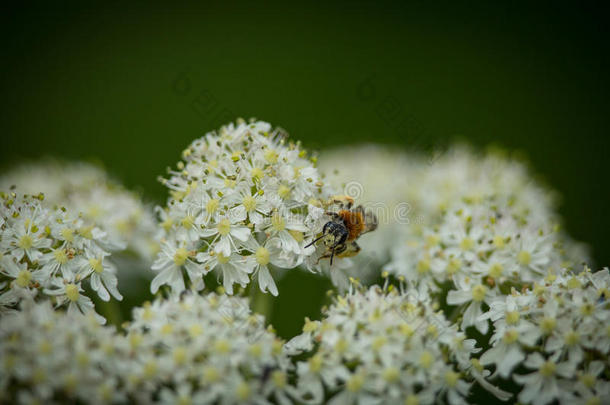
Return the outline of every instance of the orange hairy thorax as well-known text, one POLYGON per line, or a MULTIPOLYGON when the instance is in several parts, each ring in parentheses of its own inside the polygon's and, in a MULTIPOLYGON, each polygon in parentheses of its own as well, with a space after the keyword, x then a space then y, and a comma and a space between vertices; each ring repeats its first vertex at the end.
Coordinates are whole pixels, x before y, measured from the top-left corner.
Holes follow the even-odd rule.
POLYGON ((347 240, 350 241, 354 240, 363 232, 365 225, 363 216, 361 212, 357 212, 346 210, 341 210, 337 213, 343 220, 348 230, 348 236, 347 240))

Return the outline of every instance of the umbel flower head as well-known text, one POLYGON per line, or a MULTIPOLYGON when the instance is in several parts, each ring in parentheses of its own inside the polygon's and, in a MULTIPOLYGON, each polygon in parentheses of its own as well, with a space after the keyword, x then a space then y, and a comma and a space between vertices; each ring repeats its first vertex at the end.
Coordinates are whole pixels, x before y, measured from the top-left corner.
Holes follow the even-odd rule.
MULTIPOLYGON (((404 152, 377 145, 364 145, 337 149, 322 153, 319 160, 319 167, 328 182, 343 189, 344 193, 359 199, 363 205, 376 213, 381 225, 380 231, 370 235, 362 253, 355 260, 356 268, 373 264, 376 269, 392 259, 398 262, 387 270, 407 276, 406 264, 402 266, 400 252, 410 248, 418 249, 428 241, 436 242, 439 230, 448 213, 455 213, 466 207, 476 208, 482 204, 482 209, 491 208, 495 211, 487 213, 489 217, 503 214, 502 210, 511 209, 503 217, 504 222, 514 219, 522 229, 529 224, 529 230, 537 231, 541 224, 556 224, 560 222, 556 212, 556 195, 536 181, 523 162, 498 150, 492 150, 485 154, 477 153, 467 147, 459 145, 447 150, 435 152, 431 158, 421 154, 404 152)), ((587 255, 571 241, 563 246, 566 252, 582 261, 587 255)), ((463 217, 467 220, 471 213, 469 209, 463 217)), ((487 232, 495 231, 487 225, 487 232)), ((403 255, 411 256, 411 250, 403 255)), ((444 229, 450 233, 454 229, 444 229)))
POLYGON ((203 275, 213 272, 222 280, 225 290, 232 295, 234 284, 245 286, 255 277, 261 290, 277 295, 277 289, 270 271, 271 265, 281 268, 293 268, 301 264, 315 270, 314 247, 305 248, 308 240, 321 230, 325 217, 321 204, 331 193, 321 181, 313 162, 299 144, 288 141, 287 136, 281 129, 273 129, 270 124, 261 121, 239 122, 221 127, 218 132, 211 132, 193 142, 183 153, 183 159, 163 182, 171 190, 167 206, 160 211, 164 236, 161 243, 161 250, 152 268, 158 273, 150 286, 154 294, 162 284, 170 285, 173 293, 179 293, 186 288, 184 274, 193 289, 203 289, 203 275))
POLYGON ((302 401, 309 403, 320 403, 327 401, 344 404, 357 403, 388 404, 431 404, 446 401, 451 404, 464 404, 472 385, 476 381, 502 399, 506 399, 508 395, 485 381, 487 373, 472 355, 480 351, 473 339, 467 339, 464 333, 446 320, 442 312, 434 310, 434 305, 427 296, 407 291, 404 285, 398 290, 390 287, 382 288, 375 286, 368 289, 356 288, 344 296, 339 296, 325 312, 322 321, 311 321, 307 318, 301 335, 288 342, 286 346, 291 353, 306 352, 311 357, 297 364, 298 390, 302 401))
POLYGON ((513 289, 509 295, 496 297, 490 303, 490 310, 480 317, 494 321, 494 332, 491 338, 491 346, 481 357, 481 363, 495 367, 494 375, 512 379, 522 387, 518 398, 521 403, 543 405, 558 401, 562 404, 582 403, 589 404, 601 404, 610 402, 610 389, 608 356, 610 352, 610 272, 606 269, 593 273, 588 268, 578 274, 549 275, 521 293, 513 289))
POLYGON ((288 403, 288 383, 289 359, 283 350, 283 342, 276 337, 270 327, 266 329, 264 317, 250 312, 248 299, 212 293, 204 296, 193 293, 184 293, 180 299, 158 300, 134 311, 134 320, 127 328, 127 337, 135 356, 127 376, 128 388, 138 403, 148 403, 157 399, 163 403, 180 403, 189 399, 194 403, 210 404, 263 403, 273 398, 279 403, 288 403))
POLYGON ((22 304, 20 310, 4 316, 0 325, 0 356, 2 363, 0 370, 0 403, 62 403, 75 401, 94 404, 126 402, 127 397, 123 387, 124 371, 129 365, 129 345, 126 339, 115 331, 113 327, 100 325, 91 312, 87 317, 54 310, 48 300, 38 303, 26 299, 22 304))
POLYGON ((250 313, 246 299, 213 294, 202 296, 192 294, 168 301, 157 301, 134 310, 134 319, 125 333, 117 332, 114 327, 100 326, 92 314, 86 317, 54 310, 48 301, 36 304, 31 300, 24 301, 20 310, 3 317, 0 326, 0 357, 3 363, 0 373, 0 403, 58 403, 77 401, 85 403, 149 403, 211 404, 266 403, 272 400, 282 404, 291 403, 288 395, 290 388, 288 374, 291 362, 283 350, 283 344, 270 329, 265 328, 263 317, 250 313))
POLYGON ((463 307, 462 327, 474 326, 485 334, 489 326, 487 321, 476 320, 494 296, 507 294, 513 286, 519 290, 526 284, 588 260, 582 248, 561 232, 553 194, 536 182, 523 164, 498 152, 478 154, 464 147, 456 147, 428 161, 420 155, 392 152, 380 147, 367 146, 335 152, 326 158, 322 154, 322 166, 326 167, 333 163, 345 172, 333 175, 354 188, 356 177, 361 178, 359 191, 364 202, 375 209, 379 218, 387 223, 369 240, 359 264, 374 263, 393 275, 440 294, 441 290, 449 288, 447 304, 463 307), (364 172, 346 161, 360 155, 374 164, 364 172), (389 170, 401 176, 387 176, 389 170))
POLYGON ((23 164, 0 176, 0 189, 8 190, 14 186, 18 192, 31 195, 43 193, 45 197, 43 204, 49 208, 63 207, 76 214, 80 214, 85 222, 93 224, 105 232, 107 239, 115 254, 119 252, 130 253, 147 262, 151 262, 159 246, 155 241, 156 233, 156 222, 152 208, 144 204, 137 194, 126 189, 109 177, 103 169, 88 163, 80 162, 65 163, 48 160, 39 162, 23 164))
POLYGON ((106 235, 102 230, 92 225, 88 225, 78 216, 62 207, 53 209, 46 207, 42 202, 44 195, 24 196, 11 192, 1 192, 0 200, 0 310, 12 309, 25 298, 51 298, 57 307, 67 304, 69 312, 86 313, 93 309, 93 302, 84 294, 83 283, 87 282, 103 301, 109 301, 111 295, 118 300, 123 299, 117 288, 116 269, 109 259, 108 247, 110 244, 106 235))

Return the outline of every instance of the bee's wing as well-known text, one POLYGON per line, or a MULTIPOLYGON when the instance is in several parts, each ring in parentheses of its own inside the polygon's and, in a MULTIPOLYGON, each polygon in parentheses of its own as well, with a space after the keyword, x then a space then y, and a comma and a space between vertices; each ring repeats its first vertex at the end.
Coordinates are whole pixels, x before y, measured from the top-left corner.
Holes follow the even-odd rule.
POLYGON ((364 219, 364 228, 361 234, 373 231, 378 228, 378 220, 376 215, 372 211, 366 210, 364 208, 361 204, 353 210, 361 213, 364 219))

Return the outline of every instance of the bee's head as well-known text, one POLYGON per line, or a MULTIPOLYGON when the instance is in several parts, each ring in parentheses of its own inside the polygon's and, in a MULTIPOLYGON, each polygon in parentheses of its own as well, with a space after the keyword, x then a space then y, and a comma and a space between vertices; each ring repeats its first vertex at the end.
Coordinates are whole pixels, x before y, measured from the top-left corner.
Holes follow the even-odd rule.
POLYGON ((322 235, 309 243, 306 248, 315 244, 317 241, 322 240, 325 246, 334 250, 337 246, 345 242, 348 236, 348 230, 345 225, 342 221, 330 221, 325 224, 323 228, 322 235))
POLYGON ((342 243, 344 243, 347 238, 348 234, 348 230, 342 222, 329 221, 325 225, 323 229, 323 242, 325 246, 330 247, 334 247, 342 243))

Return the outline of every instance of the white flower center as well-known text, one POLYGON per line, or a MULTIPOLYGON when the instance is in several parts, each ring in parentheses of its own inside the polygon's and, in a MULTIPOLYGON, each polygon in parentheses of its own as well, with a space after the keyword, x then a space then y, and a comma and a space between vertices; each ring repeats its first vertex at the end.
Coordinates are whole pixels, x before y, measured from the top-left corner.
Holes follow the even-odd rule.
POLYGON ((463 238, 460 244, 460 248, 465 251, 472 249, 474 245, 474 241, 473 239, 469 237, 464 237, 466 238, 463 238))
POLYGON ((213 213, 218 209, 219 205, 219 200, 215 199, 210 199, 206 204, 206 210, 208 214, 212 214, 213 213))
POLYGON ((90 258, 89 260, 89 264, 94 271, 99 274, 100 273, 102 273, 104 269, 102 264, 102 260, 97 258, 90 258))
POLYGON ((186 261, 188 257, 188 251, 184 248, 178 248, 175 253, 173 259, 175 265, 179 266, 183 265, 186 261))
POLYGON ((64 264, 68 261, 68 257, 65 250, 63 249, 58 249, 53 252, 55 260, 60 264, 64 264))
POLYGON ((225 256, 221 253, 220 252, 217 256, 218 259, 217 259, 220 264, 225 264, 229 262, 230 258, 230 256, 225 256))
POLYGON ((257 203, 256 199, 254 197, 250 196, 245 196, 242 202, 244 207, 248 212, 252 212, 256 209, 257 203))
POLYGON ((273 149, 269 148, 264 154, 264 157, 267 162, 273 164, 277 163, 278 159, 278 153, 273 149))
POLYGON ((66 295, 70 301, 74 302, 78 300, 80 295, 78 288, 78 286, 72 283, 71 284, 67 284, 65 287, 65 291, 66 295))
POLYGON ((462 263, 460 259, 456 258, 452 258, 449 262, 447 266, 446 270, 448 274, 454 274, 462 267, 462 263))
POLYGON ((270 259, 270 254, 268 250, 264 247, 260 246, 257 250, 255 254, 256 261, 259 265, 264 266, 265 266, 269 263, 270 259))
POLYGON ((531 261, 531 254, 527 251, 523 250, 518 253, 518 258, 517 256, 518 262, 522 265, 529 265, 531 261))
POLYGON ((481 284, 474 286, 472 290, 472 295, 473 301, 480 302, 484 300, 487 291, 487 287, 481 284))
POLYGON ((445 380, 448 386, 451 387, 455 387, 459 379, 460 374, 453 371, 447 371, 445 375, 445 380))
POLYGON ((32 276, 31 272, 28 270, 21 270, 18 274, 16 280, 16 282, 18 286, 23 288, 27 287, 30 283, 32 276))
POLYGON ((276 387, 280 388, 284 388, 286 385, 287 381, 286 374, 279 370, 277 370, 272 373, 272 375, 271 379, 276 387))
POLYGON ((22 249, 26 249, 26 250, 31 248, 33 244, 33 240, 31 236, 26 234, 21 237, 17 244, 18 247, 22 249))
POLYGON ((245 382, 242 381, 237 387, 236 391, 236 395, 239 400, 244 401, 248 399, 250 395, 250 390, 251 392, 249 385, 245 382))
POLYGON ((515 324, 519 321, 520 317, 520 315, 518 311, 508 311, 506 314, 506 320, 507 324, 515 324))
POLYGON ((501 276, 501 275, 503 271, 503 265, 499 263, 495 263, 490 266, 490 267, 488 272, 489 276, 495 279, 501 276))
POLYGON ((555 374, 556 366, 553 362, 549 361, 545 361, 547 362, 543 363, 539 370, 540 374, 546 377, 550 377, 555 374))
POLYGON ((255 179, 259 180, 263 178, 264 174, 263 170, 257 167, 254 167, 251 171, 251 173, 250 173, 253 179, 255 179))
POLYGON ((430 268, 430 261, 427 259, 423 259, 419 261, 418 262, 416 266, 417 271, 419 274, 423 274, 427 272, 430 268))
POLYGON ((358 392, 363 387, 364 383, 364 377, 360 374, 353 374, 347 382, 346 385, 347 390, 351 392, 358 392))
POLYGON ((544 334, 550 334, 554 330, 556 325, 556 321, 554 318, 546 317, 542 319, 540 326, 544 334))
POLYGON ((63 228, 60 233, 63 238, 67 241, 69 242, 73 242, 74 240, 74 230, 73 230, 69 228, 63 228))
POLYGON ((503 340, 505 344, 511 344, 517 341, 519 337, 519 332, 515 329, 509 329, 504 333, 503 340))
POLYGON ((194 223, 195 219, 192 215, 187 215, 182 219, 181 224, 182 226, 187 229, 192 227, 194 223))
POLYGON ((218 233, 222 236, 225 236, 229 234, 231 229, 231 225, 230 221, 226 218, 225 218, 221 220, 217 226, 218 233))
POLYGON ((423 368, 428 369, 430 368, 434 360, 434 358, 432 354, 428 351, 424 351, 421 355, 419 359, 420 364, 423 368))
POLYGON ((285 199, 289 197, 291 192, 290 188, 284 185, 280 185, 278 189, 278 195, 283 199, 285 199))
POLYGON ((387 381, 388 382, 394 382, 398 380, 400 374, 398 368, 394 367, 389 367, 384 370, 382 375, 383 379, 387 381))

